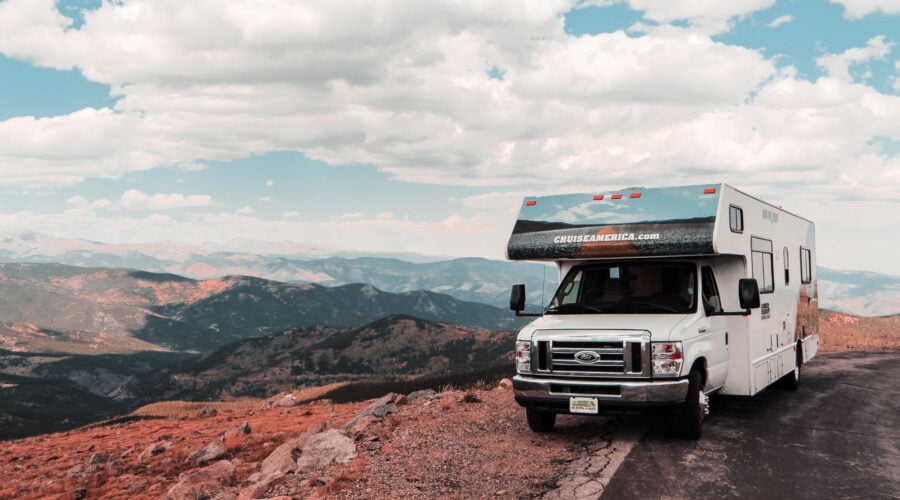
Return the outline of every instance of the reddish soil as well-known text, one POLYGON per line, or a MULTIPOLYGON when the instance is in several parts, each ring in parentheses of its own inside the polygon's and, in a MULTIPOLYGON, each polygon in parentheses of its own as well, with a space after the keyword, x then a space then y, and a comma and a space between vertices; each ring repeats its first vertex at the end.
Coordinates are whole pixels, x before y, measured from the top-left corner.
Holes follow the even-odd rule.
MULTIPOLYGON (((324 474, 311 476, 287 475, 256 495, 260 497, 283 495, 299 498, 418 498, 498 496, 502 498, 530 497, 551 488, 568 463, 578 457, 585 441, 602 434, 605 419, 564 417, 553 436, 536 435, 527 429, 523 410, 513 402, 511 389, 448 391, 435 398, 400 406, 397 413, 375 420, 353 435, 360 455, 348 465, 332 465, 324 474)), ((258 471, 260 462, 281 443, 323 425, 341 427, 368 404, 336 404, 317 402, 307 405, 242 412, 222 411, 218 415, 133 421, 5 442, 0 455, 0 498, 163 498, 181 473, 193 468, 185 462, 190 453, 221 437, 224 432, 247 421, 252 432, 238 440, 225 440, 229 453, 225 457, 237 465, 237 483, 223 498, 234 498, 252 483, 249 476, 258 471), (171 448, 150 457, 144 452, 158 443, 172 442, 171 448)))
POLYGON ((821 339, 820 352, 825 353, 859 350, 873 351, 884 349, 900 349, 900 315, 885 317, 863 317, 825 310, 820 310, 819 327, 821 339))
POLYGON ((316 402, 308 405, 243 412, 223 411, 213 416, 199 416, 145 420, 79 429, 67 432, 37 436, 2 443, 0 450, 0 498, 32 499, 68 497, 83 489, 87 498, 160 498, 173 486, 179 474, 191 468, 185 459, 193 452, 222 436, 225 431, 247 422, 251 430, 249 435, 225 441, 230 454, 223 457, 237 462, 237 479, 241 482, 257 470, 257 464, 283 442, 329 421, 340 426, 354 416, 366 403, 334 405, 333 415, 328 412, 332 405, 326 402, 316 402), (157 444, 170 442, 172 447, 141 460, 143 452, 157 444))

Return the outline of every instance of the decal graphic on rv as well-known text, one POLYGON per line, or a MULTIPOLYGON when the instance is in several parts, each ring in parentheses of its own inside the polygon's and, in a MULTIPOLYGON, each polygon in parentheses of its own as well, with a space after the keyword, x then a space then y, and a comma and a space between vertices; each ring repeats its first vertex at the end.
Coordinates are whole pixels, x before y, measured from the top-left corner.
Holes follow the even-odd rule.
POLYGON ((695 192, 667 189, 642 189, 639 196, 631 196, 638 191, 628 191, 604 196, 585 194, 560 195, 525 199, 506 252, 510 259, 585 258, 627 254, 632 255, 712 254, 712 240, 718 196, 715 192, 698 196, 695 192))

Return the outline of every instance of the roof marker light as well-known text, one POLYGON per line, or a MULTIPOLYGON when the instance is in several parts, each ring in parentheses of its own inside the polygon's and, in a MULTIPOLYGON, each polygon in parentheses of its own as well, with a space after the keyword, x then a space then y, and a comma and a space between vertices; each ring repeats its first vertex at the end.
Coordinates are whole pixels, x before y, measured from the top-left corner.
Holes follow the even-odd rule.
POLYGON ((716 192, 716 188, 705 188, 703 192, 705 194, 715 194, 716 192))
POLYGON ((604 200, 604 195, 595 195, 594 197, 593 195, 593 200, 597 201, 601 201, 604 200))
POLYGON ((527 200, 526 203, 527 206, 532 206, 536 205, 536 200, 527 200))
POLYGON ((641 193, 639 192, 635 192, 630 194, 630 198, 639 198, 641 197, 641 193))
POLYGON ((610 197, 613 199, 619 200, 617 199, 622 199, 623 195, 621 194, 614 194, 610 197))

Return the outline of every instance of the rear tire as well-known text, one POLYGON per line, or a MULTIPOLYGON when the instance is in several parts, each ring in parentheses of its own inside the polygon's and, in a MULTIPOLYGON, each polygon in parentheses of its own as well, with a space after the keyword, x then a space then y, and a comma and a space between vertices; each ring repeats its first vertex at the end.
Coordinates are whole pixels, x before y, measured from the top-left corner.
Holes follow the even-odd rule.
POLYGON ((690 373, 689 378, 689 389, 681 413, 675 416, 675 423, 676 433, 683 438, 695 440, 699 439, 702 435, 702 421, 705 415, 707 409, 704 405, 706 398, 702 391, 702 376, 699 370, 694 369, 690 373))
POLYGON ((783 378, 782 383, 783 388, 790 391, 798 391, 801 372, 802 356, 802 345, 798 341, 795 366, 794 370, 783 378))
POLYGON ((540 411, 528 408, 526 410, 527 421, 530 429, 537 433, 543 433, 550 432, 554 426, 556 418, 556 413, 540 411))

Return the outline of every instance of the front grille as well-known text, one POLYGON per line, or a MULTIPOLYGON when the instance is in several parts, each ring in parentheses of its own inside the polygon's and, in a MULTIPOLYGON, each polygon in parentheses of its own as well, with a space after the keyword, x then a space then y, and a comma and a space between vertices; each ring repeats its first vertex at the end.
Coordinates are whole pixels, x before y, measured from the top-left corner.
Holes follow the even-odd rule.
POLYGON ((558 384, 550 384, 550 392, 553 394, 570 394, 593 395, 616 396, 621 396, 621 386, 616 385, 602 386, 589 385, 585 386, 580 385, 558 384))
POLYGON ((546 335, 536 336, 534 366, 538 373, 550 373, 561 375, 592 377, 600 376, 627 377, 649 376, 649 335, 639 335, 631 334, 626 336, 613 338, 606 336, 550 336, 546 335))

